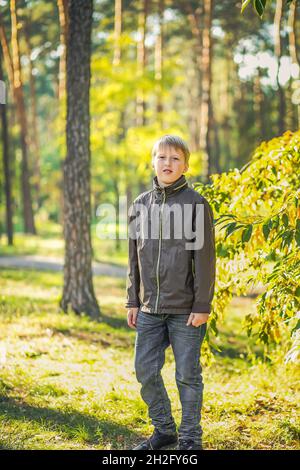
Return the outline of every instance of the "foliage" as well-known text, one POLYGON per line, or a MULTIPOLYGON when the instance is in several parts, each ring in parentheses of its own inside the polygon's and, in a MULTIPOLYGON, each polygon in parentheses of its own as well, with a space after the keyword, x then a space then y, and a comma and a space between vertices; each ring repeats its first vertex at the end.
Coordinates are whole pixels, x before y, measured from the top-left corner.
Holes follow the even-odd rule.
POLYGON ((195 186, 211 202, 216 218, 216 243, 218 259, 217 268, 217 285, 211 324, 213 332, 217 334, 217 321, 234 294, 241 295, 248 293, 250 286, 255 287, 263 286, 263 291, 258 297, 256 303, 256 313, 246 315, 245 326, 249 336, 253 335, 268 349, 271 345, 280 344, 288 349, 292 348, 293 353, 288 352, 285 360, 296 360, 299 347, 300 268, 300 188, 300 131, 294 133, 288 132, 268 142, 263 142, 256 150, 250 162, 240 170, 236 168, 226 173, 212 175, 212 184, 207 186, 200 183, 195 186), (289 332, 290 339, 286 340, 289 332))
MULTIPOLYGON (((265 11, 267 4, 267 0, 243 0, 242 3, 241 12, 243 13, 246 7, 251 3, 255 12, 262 18, 263 15, 265 11)), ((296 0, 286 0, 287 7, 288 5, 294 1, 298 1, 296 0)))

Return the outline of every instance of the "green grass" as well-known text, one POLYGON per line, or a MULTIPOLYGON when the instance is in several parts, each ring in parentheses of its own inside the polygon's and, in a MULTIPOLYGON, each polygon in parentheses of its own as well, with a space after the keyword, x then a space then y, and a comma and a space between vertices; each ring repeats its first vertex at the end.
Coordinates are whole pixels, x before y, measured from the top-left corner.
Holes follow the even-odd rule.
MULTIPOLYGON (((103 315, 101 323, 90 321, 87 317, 61 313, 57 306, 62 284, 61 273, 8 270, 1 270, 0 289, 0 449, 126 449, 150 434, 152 430, 146 407, 140 396, 140 386, 136 379, 133 366, 135 331, 127 326, 124 304, 125 280, 95 276, 95 287, 103 315)), ((298 421, 299 383, 295 365, 282 363, 280 355, 272 361, 264 362, 261 348, 248 340, 242 329, 241 318, 253 308, 254 300, 247 298, 235 298, 221 327, 217 343, 220 349, 211 365, 202 367, 205 385, 202 418, 204 446, 208 449, 299 449, 300 426, 298 421)), ((172 351, 168 348, 162 374, 171 399, 174 418, 180 425, 181 409, 174 377, 175 369, 172 351)))

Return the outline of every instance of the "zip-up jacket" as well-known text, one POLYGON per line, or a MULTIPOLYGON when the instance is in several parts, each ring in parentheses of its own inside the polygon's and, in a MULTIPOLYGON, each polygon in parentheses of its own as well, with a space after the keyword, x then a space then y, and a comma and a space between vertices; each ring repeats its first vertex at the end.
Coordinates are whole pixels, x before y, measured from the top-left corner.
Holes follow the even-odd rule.
POLYGON ((207 200, 193 189, 189 187, 184 174, 177 180, 167 187, 160 187, 156 175, 153 179, 153 186, 152 190, 140 194, 134 201, 129 210, 128 223, 128 249, 129 253, 126 285, 127 293, 127 299, 126 308, 137 307, 143 312, 157 314, 167 314, 210 313, 212 300, 214 295, 216 258, 215 249, 215 233, 212 210, 207 200))

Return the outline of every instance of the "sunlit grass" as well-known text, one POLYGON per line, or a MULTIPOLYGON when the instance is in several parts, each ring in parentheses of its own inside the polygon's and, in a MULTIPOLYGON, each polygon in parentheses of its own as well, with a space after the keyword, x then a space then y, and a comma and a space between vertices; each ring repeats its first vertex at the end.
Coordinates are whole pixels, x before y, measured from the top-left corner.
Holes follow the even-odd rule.
MULTIPOLYGON (((140 386, 136 379, 133 366, 135 331, 127 327, 125 304, 125 280, 95 275, 95 288, 102 312, 102 322, 93 322, 87 317, 61 313, 57 306, 62 287, 61 273, 9 270, 1 271, 0 290, 0 448, 13 449, 127 449, 150 434, 152 430, 146 406, 140 396, 140 386)), ((229 313, 221 326, 218 344, 221 349, 211 366, 203 368, 204 384, 204 400, 202 416, 204 446, 208 449, 299 449, 299 378, 294 365, 285 365, 274 357, 273 363, 264 363, 260 347, 249 342, 241 326, 241 319, 253 306, 253 299, 242 298, 233 300, 229 313)), ((171 347, 166 350, 166 363, 162 373, 171 400, 174 417, 179 426, 181 417, 181 407, 175 381, 175 367, 171 347)))

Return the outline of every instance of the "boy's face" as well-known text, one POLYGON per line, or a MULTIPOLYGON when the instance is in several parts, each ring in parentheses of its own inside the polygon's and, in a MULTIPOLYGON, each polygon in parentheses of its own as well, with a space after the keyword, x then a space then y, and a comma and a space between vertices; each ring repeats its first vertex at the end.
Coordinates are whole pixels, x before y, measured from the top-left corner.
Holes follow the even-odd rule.
POLYGON ((157 152, 153 159, 153 166, 159 183, 161 183, 166 186, 171 184, 179 178, 182 174, 188 170, 188 166, 185 162, 185 158, 183 153, 180 149, 176 149, 171 146, 167 145, 160 148, 157 152))

